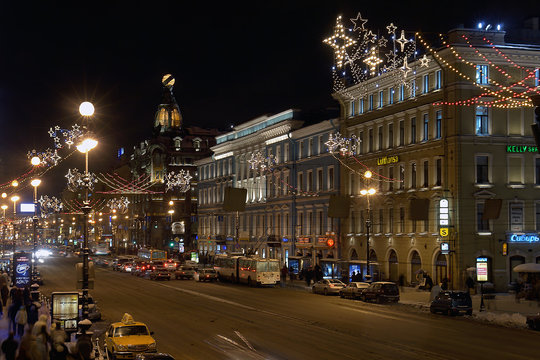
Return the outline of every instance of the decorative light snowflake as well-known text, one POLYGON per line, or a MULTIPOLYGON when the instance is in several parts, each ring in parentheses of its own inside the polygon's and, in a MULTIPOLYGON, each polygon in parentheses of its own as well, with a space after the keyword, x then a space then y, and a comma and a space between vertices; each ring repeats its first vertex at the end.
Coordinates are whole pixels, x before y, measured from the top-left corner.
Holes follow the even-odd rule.
POLYGON ((178 188, 180 192, 187 192, 190 188, 190 182, 192 178, 189 172, 190 171, 180 170, 176 175, 174 171, 165 175, 166 191, 172 190, 174 188, 178 188))
POLYGON ((258 152, 252 153, 251 157, 248 161, 250 164, 250 169, 254 170, 264 172, 268 170, 272 170, 278 162, 278 160, 272 153, 266 158, 261 152, 257 151, 258 152))
POLYGON ((40 204, 41 212, 42 216, 47 216, 49 213, 58 212, 62 211, 63 207, 63 205, 61 201, 55 197, 50 197, 50 198, 46 195, 41 197, 38 201, 40 204))
POLYGON ((83 132, 78 124, 73 125, 71 130, 61 129, 59 126, 51 127, 48 133, 53 140, 55 144, 55 148, 58 149, 63 147, 61 139, 62 136, 64 138, 64 142, 69 148, 76 143, 79 138, 83 136, 83 132))
POLYGON ((94 173, 88 172, 87 174, 79 172, 79 169, 69 169, 67 174, 64 176, 67 178, 69 190, 75 192, 82 188, 86 188, 90 190, 94 190, 94 184, 98 182, 98 181, 94 173))
POLYGON ((53 165, 56 166, 61 158, 58 154, 57 149, 51 150, 53 149, 48 148, 45 152, 37 152, 34 148, 34 150, 28 152, 27 155, 28 159, 32 159, 34 157, 38 157, 40 160, 40 164, 42 164, 45 166, 49 166, 53 165))
POLYGON ((109 199, 107 202, 107 207, 112 210, 116 210, 120 212, 121 213, 125 213, 127 210, 130 203, 130 202, 127 197, 123 197, 109 199))

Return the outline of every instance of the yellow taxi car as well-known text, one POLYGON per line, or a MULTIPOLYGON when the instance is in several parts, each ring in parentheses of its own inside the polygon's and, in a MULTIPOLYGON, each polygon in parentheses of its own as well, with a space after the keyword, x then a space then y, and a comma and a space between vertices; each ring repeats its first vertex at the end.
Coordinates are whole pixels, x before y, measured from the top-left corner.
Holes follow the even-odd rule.
POLYGON ((149 331, 146 325, 141 322, 136 322, 130 314, 125 313, 120 322, 112 323, 107 330, 105 334, 105 344, 107 353, 109 360, 120 359, 133 359, 137 354, 141 353, 156 352, 156 340, 151 336, 153 333, 149 331))

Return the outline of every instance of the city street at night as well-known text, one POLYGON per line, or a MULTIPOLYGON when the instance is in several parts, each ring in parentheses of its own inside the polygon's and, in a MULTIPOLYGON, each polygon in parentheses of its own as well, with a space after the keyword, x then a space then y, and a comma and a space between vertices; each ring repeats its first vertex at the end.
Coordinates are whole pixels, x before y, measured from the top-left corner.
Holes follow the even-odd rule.
MULTIPOLYGON (((245 286, 219 283, 201 283, 190 280, 176 280, 156 282, 103 268, 96 267, 95 289, 90 291, 101 310, 104 320, 94 323, 96 333, 103 331, 110 322, 119 321, 125 312, 131 313, 135 320, 145 322, 154 333, 159 351, 169 353, 177 359, 435 359, 537 359, 537 344, 540 339, 540 333, 479 323, 464 317, 451 317, 420 312, 403 305, 378 305, 312 294, 304 290, 289 288, 252 288, 245 286)), ((74 264, 78 259, 74 257, 53 257, 40 267, 45 283, 41 289, 44 294, 54 291, 72 291, 75 283, 74 264)))

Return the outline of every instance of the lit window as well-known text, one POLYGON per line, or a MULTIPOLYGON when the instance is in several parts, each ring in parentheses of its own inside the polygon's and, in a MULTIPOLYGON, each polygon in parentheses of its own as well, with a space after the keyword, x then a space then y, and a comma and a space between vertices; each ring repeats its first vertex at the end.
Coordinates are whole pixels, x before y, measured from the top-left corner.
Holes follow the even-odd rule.
POLYGON ((374 101, 373 96, 373 94, 372 94, 370 95, 369 96, 369 110, 373 110, 374 101))
POLYGON ((476 65, 476 83, 479 84, 488 84, 489 82, 488 65, 476 65))
POLYGON ((350 104, 350 116, 354 116, 355 114, 355 101, 351 101, 350 104))
POLYGON ((423 115, 423 141, 428 141, 429 139, 429 117, 427 113, 423 115))
POLYGON ((401 85, 399 89, 399 101, 404 101, 405 86, 403 85, 401 85))
POLYGON ((379 102, 378 106, 379 108, 383 107, 383 96, 384 92, 382 91, 380 91, 379 94, 379 102))
POLYGON ((425 94, 429 92, 429 76, 427 73, 423 78, 423 93, 425 94))
POLYGON ((394 102, 394 88, 390 88, 388 91, 388 102, 389 104, 393 104, 394 102))
POLYGON ((535 86, 540 86, 540 69, 537 68, 535 71, 535 86))
POLYGON ((442 124, 442 112, 443 111, 439 110, 437 111, 436 112, 436 125, 435 138, 440 140, 442 131, 441 132, 442 124))
POLYGON ((359 101, 359 114, 363 114, 364 112, 364 100, 362 97, 359 101))
POLYGON ((442 88, 442 70, 438 70, 437 72, 436 70, 436 80, 435 89, 437 89, 437 90, 442 88))
POLYGON ((477 106, 476 109, 476 135, 489 135, 489 125, 488 108, 484 106, 477 106))

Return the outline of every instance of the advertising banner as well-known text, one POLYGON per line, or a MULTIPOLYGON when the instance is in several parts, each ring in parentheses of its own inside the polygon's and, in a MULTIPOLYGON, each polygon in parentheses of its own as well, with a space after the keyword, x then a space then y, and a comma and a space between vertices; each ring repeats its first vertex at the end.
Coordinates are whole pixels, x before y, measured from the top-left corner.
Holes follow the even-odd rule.
POLYGON ((23 252, 17 252, 14 256, 14 269, 15 267, 14 275, 15 279, 14 280, 14 284, 16 287, 23 288, 31 285, 31 254, 23 252))
POLYGON ((488 281, 488 262, 487 258, 482 257, 480 258, 481 257, 477 258, 476 268, 477 274, 477 281, 480 282, 484 282, 488 281))
POLYGON ((79 314, 79 296, 78 292, 54 292, 51 294, 52 316, 52 321, 60 321, 65 331, 77 331, 77 322, 79 314))

